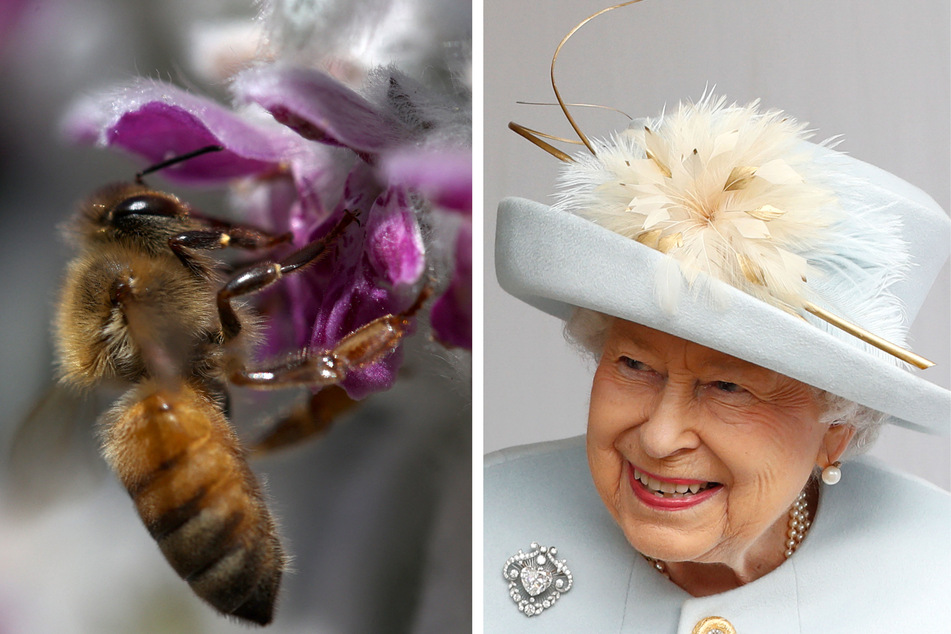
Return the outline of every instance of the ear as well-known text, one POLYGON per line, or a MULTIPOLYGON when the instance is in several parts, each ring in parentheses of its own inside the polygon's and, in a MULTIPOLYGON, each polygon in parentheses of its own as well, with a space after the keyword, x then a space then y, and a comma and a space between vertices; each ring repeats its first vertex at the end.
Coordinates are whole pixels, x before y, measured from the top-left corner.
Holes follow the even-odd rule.
POLYGON ((827 429, 822 439, 819 449, 816 462, 820 469, 830 465, 837 461, 844 452, 855 432, 855 428, 851 425, 843 424, 831 424, 827 429))

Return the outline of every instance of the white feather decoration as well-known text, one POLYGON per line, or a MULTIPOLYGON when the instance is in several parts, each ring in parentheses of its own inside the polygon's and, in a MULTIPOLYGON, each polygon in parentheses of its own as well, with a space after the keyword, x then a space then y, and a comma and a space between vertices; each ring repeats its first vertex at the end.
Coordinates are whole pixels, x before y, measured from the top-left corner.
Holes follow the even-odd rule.
POLYGON ((718 279, 777 307, 804 317, 839 336, 849 336, 806 314, 806 307, 816 304, 900 346, 906 331, 900 304, 887 289, 907 267, 907 248, 901 241, 899 220, 892 214, 861 204, 862 183, 853 182, 836 168, 837 154, 823 144, 810 144, 804 126, 779 111, 758 112, 756 102, 746 106, 726 105, 725 99, 707 95, 696 103, 681 104, 677 110, 653 120, 639 120, 610 139, 592 142, 597 154, 580 153, 564 168, 554 208, 574 213, 671 256, 673 262, 658 270, 658 302, 670 312, 676 309, 679 285, 670 268, 678 269, 691 286, 706 276, 718 279))

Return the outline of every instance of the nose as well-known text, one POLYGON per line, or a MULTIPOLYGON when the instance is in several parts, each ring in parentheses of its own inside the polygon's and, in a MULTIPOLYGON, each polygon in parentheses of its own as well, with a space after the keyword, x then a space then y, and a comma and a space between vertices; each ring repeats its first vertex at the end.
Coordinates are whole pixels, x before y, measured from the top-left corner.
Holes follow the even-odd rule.
POLYGON ((685 451, 697 448, 701 443, 697 431, 697 413, 693 407, 694 401, 692 389, 685 385, 673 384, 668 380, 656 396, 645 420, 637 428, 642 451, 651 457, 657 459, 664 459, 685 451))

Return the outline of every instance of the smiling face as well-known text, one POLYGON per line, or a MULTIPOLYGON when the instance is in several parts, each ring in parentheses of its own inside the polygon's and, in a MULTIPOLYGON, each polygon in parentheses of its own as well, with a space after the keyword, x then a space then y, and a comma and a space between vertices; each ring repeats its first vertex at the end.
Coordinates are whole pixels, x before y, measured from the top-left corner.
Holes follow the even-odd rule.
POLYGON ((842 427, 819 423, 821 409, 814 390, 801 382, 719 352, 643 326, 617 319, 612 322, 592 388, 587 437, 588 459, 596 488, 630 543, 643 554, 670 562, 724 563, 732 567, 775 567, 777 553, 782 553, 787 514, 817 463, 824 467, 844 450, 842 427))

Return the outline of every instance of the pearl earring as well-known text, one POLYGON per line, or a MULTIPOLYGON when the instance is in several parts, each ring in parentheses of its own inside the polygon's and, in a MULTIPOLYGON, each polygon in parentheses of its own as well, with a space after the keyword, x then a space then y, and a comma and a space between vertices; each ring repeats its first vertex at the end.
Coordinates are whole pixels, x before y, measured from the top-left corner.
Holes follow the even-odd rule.
POLYGON ((822 481, 829 486, 834 485, 840 481, 842 473, 840 469, 841 463, 838 461, 827 466, 822 470, 821 477, 822 481))

